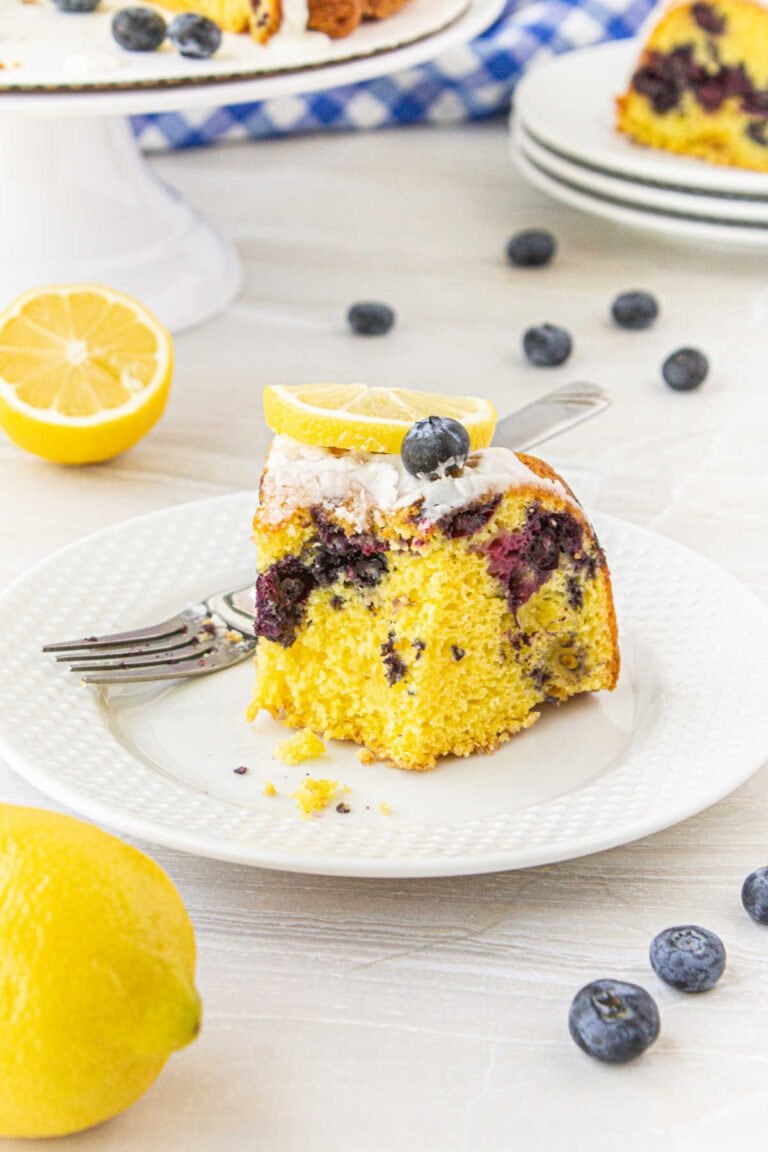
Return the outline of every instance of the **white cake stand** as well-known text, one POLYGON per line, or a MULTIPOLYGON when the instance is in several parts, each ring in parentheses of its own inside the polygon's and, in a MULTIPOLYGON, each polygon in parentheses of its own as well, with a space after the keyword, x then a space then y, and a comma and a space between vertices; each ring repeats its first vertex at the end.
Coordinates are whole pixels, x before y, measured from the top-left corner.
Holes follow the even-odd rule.
MULTIPOLYGON (((388 49, 368 49, 372 54, 311 67, 290 67, 247 77, 247 53, 258 62, 260 49, 244 37, 230 38, 238 55, 222 62, 197 62, 193 80, 170 73, 158 81, 120 71, 102 73, 98 83, 63 82, 59 64, 47 71, 37 57, 14 73, 3 67, 0 109, 0 307, 21 292, 44 283, 98 281, 139 297, 174 333, 200 323, 224 309, 238 293, 242 274, 237 252, 212 223, 157 177, 136 143, 128 117, 135 114, 242 103, 351 84, 419 64, 473 38, 489 26, 502 10, 504 0, 468 0, 464 12, 438 31, 388 49)), ((152 54, 178 72, 180 57, 152 54)), ((136 58, 129 67, 157 68, 159 63, 136 58)), ((91 18, 56 14, 59 19, 73 21, 91 18)), ((374 24, 361 29, 370 39, 374 24)), ((422 6, 435 0, 412 0, 422 6)), ((437 0, 455 7, 456 0, 437 0)))

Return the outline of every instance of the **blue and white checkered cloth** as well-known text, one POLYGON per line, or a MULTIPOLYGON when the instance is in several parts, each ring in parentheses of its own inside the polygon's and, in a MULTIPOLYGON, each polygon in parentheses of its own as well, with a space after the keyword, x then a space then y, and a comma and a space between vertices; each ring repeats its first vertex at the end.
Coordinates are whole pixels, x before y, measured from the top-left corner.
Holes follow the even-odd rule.
POLYGON ((507 110, 516 81, 534 59, 605 41, 633 36, 656 4, 656 0, 508 0, 502 15, 486 32, 469 44, 452 49, 431 62, 363 83, 299 96, 292 95, 251 104, 134 117, 134 129, 144 149, 156 151, 322 130, 370 129, 422 122, 443 124, 482 118, 507 110))

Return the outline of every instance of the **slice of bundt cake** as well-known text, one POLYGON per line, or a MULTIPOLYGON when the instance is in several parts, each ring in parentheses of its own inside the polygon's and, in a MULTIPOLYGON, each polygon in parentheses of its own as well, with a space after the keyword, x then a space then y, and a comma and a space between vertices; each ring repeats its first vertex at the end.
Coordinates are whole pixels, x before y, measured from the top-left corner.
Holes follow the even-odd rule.
POLYGON ((239 32, 249 31, 253 39, 260 43, 266 43, 279 32, 298 34, 309 32, 321 32, 334 39, 347 37, 364 19, 383 19, 393 14, 406 4, 408 0, 155 0, 163 6, 179 12, 196 12, 213 19, 224 31, 239 32))
POLYGON ((641 144, 702 158, 715 163, 768 172, 768 6, 753 0, 713 0, 709 2, 675 2, 665 9, 644 43, 642 54, 627 91, 617 100, 618 128, 641 144))
POLYGON ((491 750, 537 720, 541 703, 562 701, 578 693, 614 687, 620 666, 610 576, 598 541, 573 494, 549 466, 535 458, 494 446, 468 453, 469 437, 457 421, 431 417, 416 424, 403 443, 402 456, 308 446, 281 434, 273 440, 264 469, 254 527, 258 556, 256 689, 248 717, 263 709, 292 725, 361 744, 377 757, 407 769, 430 769, 441 756, 491 750))

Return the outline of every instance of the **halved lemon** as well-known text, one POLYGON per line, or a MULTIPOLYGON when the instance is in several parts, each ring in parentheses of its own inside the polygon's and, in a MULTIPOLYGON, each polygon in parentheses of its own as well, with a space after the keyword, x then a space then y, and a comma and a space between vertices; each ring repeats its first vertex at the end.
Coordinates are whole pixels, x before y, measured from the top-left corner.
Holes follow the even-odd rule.
POLYGON ((173 345, 171 335, 138 301, 108 288, 91 284, 47 287, 25 293, 0 315, 0 426, 17 445, 54 463, 85 464, 112 458, 137 443, 159 419, 166 405, 173 369, 173 345))
POLYGON ((371 452, 399 453, 404 435, 414 423, 431 415, 450 417, 462 423, 469 433, 472 450, 491 444, 496 422, 496 411, 487 400, 470 396, 450 395, 405 389, 371 388, 361 384, 310 383, 290 386, 267 386, 264 390, 264 410, 267 423, 274 432, 287 435, 300 442, 311 445, 371 452))

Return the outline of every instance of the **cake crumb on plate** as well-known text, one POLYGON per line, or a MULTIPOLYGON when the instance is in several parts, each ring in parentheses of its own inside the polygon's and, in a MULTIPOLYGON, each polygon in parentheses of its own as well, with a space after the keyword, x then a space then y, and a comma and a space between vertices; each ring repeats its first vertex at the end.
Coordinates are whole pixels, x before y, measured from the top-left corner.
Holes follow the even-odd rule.
POLYGON ((339 781, 328 779, 317 779, 307 776, 292 795, 303 817, 308 818, 323 811, 335 797, 339 790, 339 781))
POLYGON ((293 766, 307 760, 316 758, 324 754, 326 750, 322 741, 311 729, 301 729, 288 739, 277 743, 274 750, 274 756, 285 764, 293 766))

